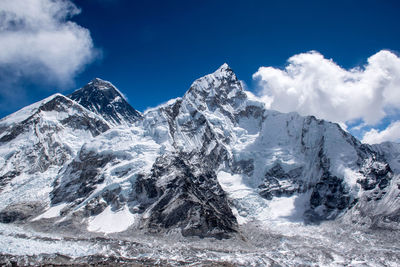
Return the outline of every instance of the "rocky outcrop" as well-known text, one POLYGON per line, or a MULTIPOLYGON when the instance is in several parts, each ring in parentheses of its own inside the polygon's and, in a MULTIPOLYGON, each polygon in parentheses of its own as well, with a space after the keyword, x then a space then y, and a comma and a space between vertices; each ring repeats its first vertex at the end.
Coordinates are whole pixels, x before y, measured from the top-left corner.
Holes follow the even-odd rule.
POLYGON ((113 159, 111 155, 102 156, 104 155, 99 156, 92 152, 81 151, 78 157, 69 164, 59 175, 60 179, 57 179, 54 183, 54 190, 50 193, 51 203, 54 205, 63 202, 75 202, 78 204, 85 199, 95 190, 96 186, 104 181, 104 178, 101 172, 103 167, 113 159), (65 179, 67 177, 70 179, 65 179))
POLYGON ((303 167, 298 167, 286 172, 278 162, 276 165, 266 172, 264 183, 259 186, 261 190, 259 194, 265 198, 269 200, 273 199, 275 197, 290 196, 296 193, 303 192, 301 183, 303 182, 300 177, 303 171, 303 167))
POLYGON ((96 78, 95 78, 85 86, 69 95, 67 96, 89 110, 99 115, 112 125, 120 125, 122 124, 129 125, 141 119, 142 115, 129 104, 115 86, 114 86, 109 82, 96 78))
POLYGON ((29 111, 21 111, 15 115, 22 118, 20 121, 14 121, 12 115, 0 121, 1 129, 0 136, 0 147, 8 147, 7 153, 0 171, 0 184, 4 186, 11 180, 22 173, 32 174, 38 172, 44 172, 51 166, 62 166, 75 155, 77 149, 85 140, 81 137, 75 135, 80 131, 87 132, 90 137, 96 136, 109 129, 108 124, 102 119, 91 113, 65 96, 57 94, 39 103, 34 104, 29 111))
POLYGON ((21 203, 7 206, 0 211, 0 222, 3 223, 25 223, 28 219, 32 219, 39 212, 43 210, 43 208, 40 203, 28 202, 24 203, 21 203))
MULTIPOLYGON (((141 114, 131 108, 118 90, 108 82, 96 79, 70 96, 73 101, 61 95, 39 106, 38 113, 59 114, 49 123, 43 123, 45 117, 33 115, 28 124, 0 124, 0 141, 7 144, 28 131, 39 133, 42 141, 31 146, 38 153, 25 158, 22 169, 15 160, 3 172, 1 183, 19 175, 29 173, 27 167, 39 162, 33 172, 44 171, 54 165, 59 166, 50 194, 51 208, 60 207, 64 225, 72 218, 80 222, 82 228, 103 231, 109 230, 97 226, 99 219, 130 218, 129 224, 116 231, 142 230, 155 233, 162 233, 178 231, 184 236, 227 238, 240 231, 240 224, 257 220, 290 220, 291 214, 283 218, 269 213, 276 203, 292 203, 297 217, 309 224, 349 216, 351 222, 370 226, 397 225, 400 189, 395 157, 391 157, 387 147, 380 148, 364 145, 337 125, 311 116, 303 117, 296 113, 285 114, 266 109, 262 101, 245 90, 230 67, 224 63, 218 70, 195 81, 183 97, 175 99, 141 114), (63 132, 66 128, 87 136, 85 144, 78 142, 68 150, 68 138, 55 138, 51 133, 63 132), (94 221, 97 227, 89 227, 94 221), (119 125, 111 128, 107 125, 119 125)), ((4 221, 25 220, 22 215, 10 210, 3 214, 4 221)))
POLYGON ((142 204, 139 210, 144 210, 144 225, 152 231, 179 227, 184 236, 192 236, 224 238, 229 237, 230 233, 237 231, 237 222, 229 206, 227 196, 220 186, 217 181, 215 172, 207 168, 200 170, 192 165, 193 161, 201 160, 195 155, 180 155, 159 157, 153 167, 149 177, 142 176, 135 184, 137 201, 142 204))

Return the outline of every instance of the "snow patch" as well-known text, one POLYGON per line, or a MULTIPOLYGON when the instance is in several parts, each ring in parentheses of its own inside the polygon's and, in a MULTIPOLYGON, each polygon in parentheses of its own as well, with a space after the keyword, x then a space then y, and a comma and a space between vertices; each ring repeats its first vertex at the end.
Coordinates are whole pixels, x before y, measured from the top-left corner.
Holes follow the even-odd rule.
POLYGON ((224 191, 228 192, 231 197, 235 199, 238 198, 242 198, 247 196, 247 195, 252 193, 252 192, 251 188, 244 184, 242 180, 242 175, 236 174, 232 174, 222 171, 220 171, 217 176, 218 181, 224 191))
POLYGON ((232 174, 222 171, 220 171, 217 176, 218 181, 224 191, 228 193, 229 198, 232 200, 234 205, 233 212, 236 217, 239 224, 243 224, 254 221, 262 222, 269 225, 273 224, 278 226, 284 224, 288 224, 302 222, 302 216, 306 208, 306 203, 310 196, 305 194, 301 195, 295 195, 288 197, 276 197, 271 200, 267 200, 261 197, 256 191, 244 183, 243 175, 237 174, 232 174))
POLYGON ((33 219, 32 220, 32 221, 36 221, 42 219, 52 218, 60 216, 60 213, 62 209, 68 205, 67 203, 63 203, 61 204, 56 206, 50 207, 47 211, 42 214, 38 216, 33 219))
POLYGON ((104 247, 96 244, 85 241, 79 241, 75 240, 71 241, 66 241, 57 236, 54 236, 49 234, 33 232, 14 225, 6 224, 0 224, 0 254, 23 255, 56 254, 57 253, 73 257, 78 257, 92 255, 104 252, 104 247))
POLYGON ((112 211, 109 205, 103 212, 96 216, 89 218, 87 230, 93 232, 102 232, 107 234, 110 233, 121 232, 127 230, 130 226, 134 224, 137 219, 137 215, 130 213, 130 212, 127 206, 120 210, 116 212, 112 211))
POLYGON ((348 185, 352 188, 358 188, 359 186, 359 184, 357 182, 357 180, 361 180, 363 179, 363 175, 359 172, 357 172, 349 168, 344 168, 343 175, 344 173, 344 178, 347 184, 348 185))

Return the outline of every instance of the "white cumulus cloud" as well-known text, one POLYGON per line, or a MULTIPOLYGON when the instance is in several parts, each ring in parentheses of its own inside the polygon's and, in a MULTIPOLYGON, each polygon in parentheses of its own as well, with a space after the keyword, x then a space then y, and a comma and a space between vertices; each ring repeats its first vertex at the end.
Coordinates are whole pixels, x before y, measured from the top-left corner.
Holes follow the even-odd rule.
POLYGON ((395 142, 400 140, 400 121, 397 121, 392 123, 385 129, 380 131, 376 129, 372 129, 364 134, 362 141, 362 142, 370 144, 376 144, 381 143, 385 141, 391 141, 395 142))
POLYGON ((0 66, 1 70, 13 70, 9 73, 14 73, 14 77, 8 77, 16 80, 28 77, 38 77, 59 85, 64 85, 70 83, 78 72, 82 70, 84 66, 92 61, 95 55, 95 51, 90 34, 88 30, 69 20, 73 16, 79 14, 80 10, 70 1, 66 0, 0 0, 0 66))
MULTIPOLYGON (((265 101, 269 108, 285 112, 296 111, 303 115, 314 115, 321 118, 348 125, 358 120, 362 121, 361 127, 378 125, 385 117, 400 113, 400 57, 389 51, 383 50, 368 58, 366 65, 348 70, 341 67, 332 60, 324 58, 320 53, 313 51, 292 56, 288 61, 288 65, 283 69, 279 69, 271 67, 261 67, 253 76, 259 83, 261 89, 259 93, 265 101)), ((389 137, 382 137, 383 142, 389 137)))

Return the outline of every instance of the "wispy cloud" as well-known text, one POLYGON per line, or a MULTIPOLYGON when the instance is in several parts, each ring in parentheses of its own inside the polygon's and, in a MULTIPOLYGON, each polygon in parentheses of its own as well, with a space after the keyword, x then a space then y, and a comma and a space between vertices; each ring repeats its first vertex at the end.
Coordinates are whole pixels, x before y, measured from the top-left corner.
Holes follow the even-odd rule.
MULTIPOLYGON (((283 112, 296 111, 303 115, 316 115, 317 117, 348 125, 359 119, 362 123, 359 128, 378 125, 386 116, 400 117, 400 57, 389 51, 383 50, 368 58, 367 65, 347 70, 342 68, 332 60, 324 58, 320 53, 313 51, 292 56, 288 61, 288 65, 283 70, 271 67, 261 67, 252 77, 259 81, 260 89, 259 93, 271 109, 275 109, 283 112)), ((371 143, 372 138, 368 138, 363 140, 371 143)), ((382 137, 382 142, 389 138, 382 137)), ((351 125, 357 128, 358 125, 351 125)))
MULTIPOLYGON (((73 83, 74 76, 93 60, 96 54, 89 30, 84 28, 69 20, 73 16, 79 14, 80 10, 71 1, 65 0, 1 0, 0 5, 0 78, 3 85, 0 89, 3 98, 8 96, 5 90, 9 90, 4 84, 15 87, 19 87, 27 81, 32 82, 48 83, 54 85, 64 87, 73 83)), ((22 93, 24 90, 19 88, 22 93)))

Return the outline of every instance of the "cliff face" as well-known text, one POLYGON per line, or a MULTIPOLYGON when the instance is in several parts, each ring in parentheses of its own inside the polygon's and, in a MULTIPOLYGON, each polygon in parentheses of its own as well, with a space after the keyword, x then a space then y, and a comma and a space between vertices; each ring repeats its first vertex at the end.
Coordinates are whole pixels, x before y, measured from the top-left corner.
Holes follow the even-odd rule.
POLYGON ((179 232, 184 236, 227 238, 241 232, 242 226, 252 222, 259 222, 263 224, 292 222, 315 223, 332 220, 393 229, 399 228, 399 199, 400 190, 395 145, 370 146, 362 144, 336 124, 292 113, 285 114, 266 109, 262 102, 245 90, 229 66, 224 64, 215 72, 196 80, 184 96, 140 114, 127 103, 117 89, 107 82, 97 79, 67 97, 57 95, 26 108, 0 121, 0 139, 2 156, 0 200, 4 207, 1 217, 3 222, 20 221, 28 223, 51 221, 55 229, 73 226, 88 232, 116 233, 137 229, 155 233, 179 232), (29 214, 21 208, 27 205, 36 206, 29 214), (13 196, 13 192, 23 195, 25 200, 13 196))

